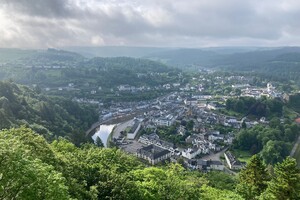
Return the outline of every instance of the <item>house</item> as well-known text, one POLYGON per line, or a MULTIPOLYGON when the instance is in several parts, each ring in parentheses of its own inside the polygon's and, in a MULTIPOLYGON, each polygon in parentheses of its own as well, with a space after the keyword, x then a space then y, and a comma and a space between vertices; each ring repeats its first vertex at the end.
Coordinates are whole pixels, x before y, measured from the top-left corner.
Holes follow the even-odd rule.
POLYGON ((220 161, 212 160, 194 159, 192 159, 187 161, 187 167, 191 169, 196 169, 204 171, 215 170, 223 171, 225 167, 220 161))
POLYGON ((140 124, 139 120, 135 119, 134 121, 133 119, 133 124, 127 134, 127 139, 129 139, 133 140, 135 137, 137 133, 140 129, 141 127, 141 122, 140 124))
POLYGON ((177 131, 178 134, 184 136, 186 132, 186 130, 184 126, 180 125, 177 131))
POLYGON ((184 100, 185 105, 196 105, 198 102, 199 101, 195 98, 188 98, 184 100))
POLYGON ((151 145, 141 148, 137 150, 136 155, 139 158, 141 158, 146 160, 151 164, 153 165, 165 160, 171 157, 171 152, 167 150, 152 144, 151 145))
POLYGON ((195 169, 194 170, 196 169, 206 171, 208 167, 208 164, 206 160, 196 159, 189 159, 187 162, 187 167, 191 169, 195 169))
POLYGON ((243 166, 241 162, 235 158, 235 156, 229 151, 228 151, 224 153, 225 158, 228 165, 230 169, 238 170, 242 168, 243 166))
POLYGON ((201 149, 195 148, 189 148, 182 151, 182 156, 186 158, 191 159, 195 158, 197 155, 201 154, 201 149))
POLYGON ((167 116, 158 118, 156 121, 156 125, 161 126, 171 126, 175 121, 176 117, 172 116, 174 115, 168 114, 167 116))
POLYGON ((175 151, 174 146, 174 144, 163 140, 159 139, 159 136, 155 133, 151 133, 153 134, 146 135, 142 135, 139 139, 138 141, 141 143, 149 145, 153 144, 164 149, 169 150, 173 155, 175 151))
POLYGON ((135 90, 135 87, 133 86, 131 86, 127 84, 125 85, 119 85, 118 88, 119 91, 128 91, 135 90))
POLYGON ((223 171, 225 167, 220 161, 209 160, 211 161, 209 161, 210 167, 211 169, 216 170, 223 171))
POLYGON ((212 110, 216 110, 217 108, 216 107, 218 106, 214 103, 208 103, 206 107, 208 108, 206 109, 212 110))
POLYGON ((222 142, 224 139, 224 135, 222 134, 209 134, 208 136, 208 140, 211 141, 221 140, 222 142))

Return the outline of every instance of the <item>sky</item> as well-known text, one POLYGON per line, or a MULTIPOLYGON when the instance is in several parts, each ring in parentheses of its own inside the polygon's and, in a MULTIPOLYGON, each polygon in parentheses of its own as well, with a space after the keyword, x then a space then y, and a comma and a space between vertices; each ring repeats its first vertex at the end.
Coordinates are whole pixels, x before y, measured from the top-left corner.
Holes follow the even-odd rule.
POLYGON ((0 48, 56 48, 68 46, 140 46, 163 47, 185 47, 192 48, 218 46, 300 46, 300 0, 129 0, 27 0, 0 0, 0 48))

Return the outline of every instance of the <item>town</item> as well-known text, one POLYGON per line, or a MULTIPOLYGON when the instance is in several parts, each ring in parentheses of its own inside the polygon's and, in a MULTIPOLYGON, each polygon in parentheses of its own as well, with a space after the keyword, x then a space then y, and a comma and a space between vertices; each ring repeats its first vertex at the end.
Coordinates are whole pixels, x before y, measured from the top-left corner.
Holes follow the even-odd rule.
MULTIPOLYGON (((202 75, 197 78, 193 77, 192 81, 183 86, 179 83, 173 84, 168 84, 163 86, 166 90, 170 90, 170 93, 161 97, 151 100, 135 102, 117 102, 107 107, 101 104, 99 122, 103 126, 109 122, 115 122, 115 126, 111 133, 111 137, 106 141, 102 141, 109 146, 115 146, 126 152, 134 155, 152 165, 165 162, 180 162, 188 168, 206 171, 213 170, 219 170, 231 173, 242 168, 246 164, 240 161, 228 150, 232 143, 235 137, 235 133, 244 125, 248 128, 253 127, 259 124, 267 124, 268 122, 264 116, 258 120, 248 119, 247 116, 231 116, 224 111, 226 106, 226 100, 230 98, 246 97, 250 97, 258 99, 263 97, 285 99, 286 94, 278 91, 271 83, 267 82, 264 87, 250 85, 252 78, 242 76, 214 77, 214 80, 209 80, 202 75), (216 89, 220 85, 228 90, 225 96, 223 90, 221 94, 206 94, 202 91, 208 91, 207 82, 212 82, 216 89)), ((128 85, 120 85, 118 88, 119 92, 136 92, 136 88, 128 85)), ((101 133, 96 131, 96 135, 101 138, 101 133)), ((213 72, 205 72, 208 75, 213 72)))

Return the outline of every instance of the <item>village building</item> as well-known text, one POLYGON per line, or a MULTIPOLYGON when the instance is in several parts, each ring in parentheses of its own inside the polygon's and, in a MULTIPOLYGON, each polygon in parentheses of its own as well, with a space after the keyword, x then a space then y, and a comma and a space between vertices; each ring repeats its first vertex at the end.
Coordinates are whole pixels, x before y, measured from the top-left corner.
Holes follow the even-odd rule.
POLYGON ((160 139, 158 135, 155 133, 151 133, 153 134, 146 135, 142 135, 139 139, 138 141, 143 144, 150 145, 152 144, 167 150, 169 150, 173 155, 175 151, 174 146, 174 144, 160 139))
POLYGON ((141 128, 141 124, 139 120, 135 119, 134 118, 133 123, 130 129, 127 134, 127 139, 133 140, 136 136, 137 133, 140 129, 141 128))
POLYGON ((147 160, 150 164, 154 165, 171 157, 171 152, 167 150, 152 144, 150 145, 137 150, 136 155, 139 159, 140 158, 147 160))
POLYGON ((214 160, 210 160, 196 159, 192 159, 187 161, 187 167, 191 169, 194 169, 203 171, 207 171, 214 170, 223 171, 225 167, 220 161, 214 160))
POLYGON ((186 158, 191 159, 195 158, 197 155, 201 154, 201 149, 199 148, 189 148, 182 151, 182 156, 186 158))
POLYGON ((235 156, 229 151, 228 151, 224 153, 225 158, 228 166, 229 166, 230 169, 237 170, 241 169, 243 166, 241 162, 235 158, 235 156))

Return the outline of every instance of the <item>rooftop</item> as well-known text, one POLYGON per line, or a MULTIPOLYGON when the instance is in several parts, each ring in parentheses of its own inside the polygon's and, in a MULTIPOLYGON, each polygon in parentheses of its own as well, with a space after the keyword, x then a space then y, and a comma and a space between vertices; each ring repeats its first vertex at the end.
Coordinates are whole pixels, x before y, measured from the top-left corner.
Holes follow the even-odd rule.
POLYGON ((138 153, 143 154, 152 159, 154 159, 154 160, 167 154, 171 152, 167 150, 159 147, 155 145, 152 144, 150 145, 137 150, 138 153))

